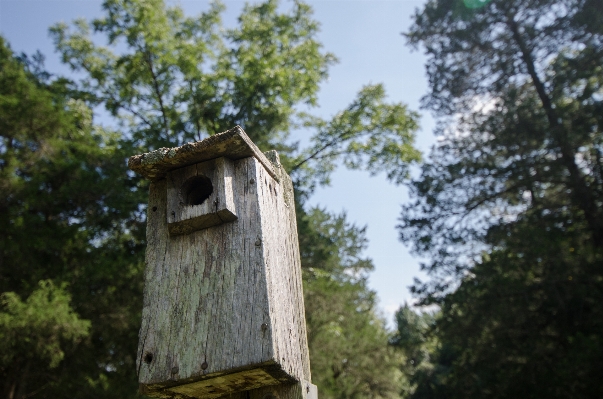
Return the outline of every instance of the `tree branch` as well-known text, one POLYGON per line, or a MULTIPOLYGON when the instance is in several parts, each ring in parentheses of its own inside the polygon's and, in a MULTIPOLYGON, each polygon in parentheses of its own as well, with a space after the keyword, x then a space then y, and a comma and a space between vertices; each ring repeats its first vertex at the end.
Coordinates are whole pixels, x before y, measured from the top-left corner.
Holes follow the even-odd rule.
POLYGON ((158 100, 162 116, 164 127, 166 133, 166 137, 169 137, 169 128, 165 108, 163 103, 162 94, 160 90, 157 76, 153 68, 153 64, 150 51, 145 51, 145 58, 152 78, 154 90, 158 100))
MULTIPOLYGON (((347 133, 345 130, 344 132, 325 144, 310 155, 301 161, 299 162, 291 168, 291 172, 296 170, 304 164, 309 161, 317 158, 318 154, 335 144, 339 141, 339 139, 343 138, 347 133)), ((323 157, 325 156, 320 156, 323 157)))
POLYGON ((582 173, 576 163, 575 158, 575 153, 569 141, 567 132, 560 123, 559 118, 552 105, 552 102, 546 91, 545 87, 538 74, 535 67, 535 62, 531 52, 526 45, 522 37, 517 23, 514 19, 513 15, 507 12, 507 25, 511 31, 513 37, 520 50, 522 59, 525 64, 534 86, 547 116, 553 138, 557 143, 561 151, 561 157, 563 164, 568 171, 571 177, 569 186, 573 188, 572 192, 574 200, 583 212, 590 229, 593 236, 594 243, 596 247, 603 247, 603 219, 600 211, 597 206, 593 193, 589 188, 582 173))

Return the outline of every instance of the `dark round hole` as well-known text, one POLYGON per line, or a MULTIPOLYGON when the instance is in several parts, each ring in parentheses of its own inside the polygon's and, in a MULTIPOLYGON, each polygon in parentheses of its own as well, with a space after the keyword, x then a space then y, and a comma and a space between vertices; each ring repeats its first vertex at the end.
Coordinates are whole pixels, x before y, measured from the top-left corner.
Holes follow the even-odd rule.
POLYGON ((150 364, 152 362, 153 358, 153 354, 149 352, 147 352, 144 356, 144 362, 148 364, 150 364))
POLYGON ((194 176, 187 180, 184 184, 182 188, 182 196, 184 200, 186 205, 192 206, 201 204, 208 198, 209 198, 213 191, 213 187, 210 179, 204 176, 194 176))

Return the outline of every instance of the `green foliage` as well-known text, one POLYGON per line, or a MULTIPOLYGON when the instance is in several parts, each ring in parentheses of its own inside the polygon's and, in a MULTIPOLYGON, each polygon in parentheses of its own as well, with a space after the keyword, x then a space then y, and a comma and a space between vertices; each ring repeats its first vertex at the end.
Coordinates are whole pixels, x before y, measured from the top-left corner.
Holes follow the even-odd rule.
POLYGON ((435 316, 429 313, 417 313, 410 308, 406 303, 396 312, 395 319, 397 328, 396 332, 389 342, 393 345, 403 349, 406 359, 406 363, 412 367, 416 367, 425 360, 428 355, 428 350, 425 348, 429 341, 427 338, 430 328, 435 324, 435 316))
MULTIPOLYGON (((47 83, 37 79, 27 66, 18 61, 2 39, 0 46, 0 188, 3 194, 0 198, 0 292, 15 306, 17 297, 40 298, 43 292, 39 287, 41 281, 52 280, 58 288, 53 293, 59 305, 69 295, 72 299, 73 312, 91 323, 88 339, 69 350, 62 348, 64 359, 56 366, 62 355, 53 358, 51 372, 48 362, 37 363, 24 370, 11 367, 0 369, 0 378, 4 383, 5 394, 16 399, 35 392, 39 397, 90 395, 90 382, 101 380, 114 381, 116 388, 113 393, 135 391, 134 360, 130 354, 136 349, 136 332, 131 329, 138 322, 141 303, 142 242, 139 203, 143 201, 129 180, 123 159, 130 150, 118 143, 115 135, 92 126, 92 112, 83 102, 66 96, 67 89, 61 81, 47 83)), ((39 320, 19 315, 29 332, 37 329, 39 320)), ((26 351, 11 356, 27 359, 26 351)), ((30 346, 47 345, 43 340, 30 346)), ((97 397, 103 395, 102 390, 96 392, 97 397)))
POLYGON ((418 282, 413 288, 424 304, 438 303, 442 312, 434 330, 440 343, 432 362, 434 371, 423 379, 413 397, 445 397, 480 398, 600 397, 603 387, 594 374, 603 364, 600 354, 603 281, 603 180, 602 155, 603 97, 601 8, 590 1, 531 0, 527 1, 492 1, 479 8, 467 8, 461 0, 432 0, 415 16, 415 23, 407 36, 412 45, 423 45, 427 51, 431 90, 424 103, 441 116, 440 141, 412 186, 415 203, 405 206, 400 228, 402 240, 413 242, 415 251, 432 259, 423 267, 433 278, 426 283, 418 282))
POLYGON ((603 276, 601 272, 601 256, 594 254, 590 243, 579 233, 558 228, 546 229, 550 221, 531 220, 513 226, 505 249, 493 251, 476 264, 470 277, 466 278, 457 290, 447 298, 442 309, 443 317, 440 323, 440 339, 456 353, 446 387, 457 396, 470 397, 523 397, 527 398, 554 397, 597 397, 603 394, 603 385, 596 376, 603 365, 601 308, 603 276))
POLYGON ((390 340, 390 344, 401 351, 403 356, 401 364, 401 369, 403 376, 401 387, 401 397, 406 398, 413 396, 418 397, 426 397, 443 398, 447 397, 444 385, 439 381, 446 371, 438 357, 443 352, 437 336, 436 323, 437 315, 428 312, 417 313, 406 304, 397 311, 395 316, 396 326, 396 331, 390 340), (438 375, 435 379, 433 374, 438 375))
POLYGON ((56 368, 65 355, 62 347, 65 343, 73 344, 89 335, 90 321, 80 319, 74 312, 70 304, 71 298, 64 288, 57 287, 49 280, 44 280, 39 282, 39 287, 23 302, 18 295, 13 292, 4 292, 1 297, 0 326, 0 367, 4 370, 11 369, 11 374, 15 374, 15 369, 24 372, 31 367, 31 363, 35 361, 41 361, 50 368, 56 368))
POLYGON ((94 104, 101 103, 127 127, 133 143, 145 151, 164 146, 176 146, 241 125, 260 148, 278 150, 284 158, 283 163, 294 176, 299 186, 311 190, 316 183, 326 184, 337 161, 342 158, 346 166, 354 168, 364 167, 375 173, 385 171, 390 179, 400 182, 407 177, 407 164, 420 160, 420 155, 413 147, 418 116, 401 104, 387 104, 383 87, 379 85, 365 87, 349 107, 328 121, 298 111, 301 105, 315 106, 320 83, 326 79, 328 67, 336 61, 334 55, 324 52, 316 37, 318 25, 311 17, 311 7, 297 0, 288 12, 279 12, 277 0, 246 6, 239 18, 239 27, 227 30, 222 27, 220 17, 223 5, 217 2, 199 16, 187 18, 179 7, 166 7, 161 0, 113 0, 103 3, 107 16, 91 22, 77 21, 71 30, 66 24, 57 24, 50 30, 64 61, 76 71, 86 74, 77 86, 94 104), (296 145, 285 142, 292 128, 299 126, 313 132, 311 147, 298 152, 296 145), (91 33, 105 34, 108 46, 97 45, 91 33))
POLYGON ((97 101, 103 103, 112 114, 119 117, 129 129, 135 141, 147 149, 178 145, 226 130, 238 124, 243 126, 257 144, 267 148, 281 145, 281 135, 289 132, 297 103, 315 104, 319 84, 327 75, 327 67, 336 60, 330 53, 321 53, 321 46, 315 39, 318 27, 312 19, 309 7, 297 1, 289 14, 278 13, 276 0, 246 7, 239 19, 239 27, 227 30, 222 27, 220 15, 225 6, 216 1, 208 10, 197 17, 186 17, 179 7, 165 7, 163 1, 110 0, 103 4, 107 17, 91 21, 94 32, 105 34, 109 47, 97 46, 91 37, 90 24, 81 20, 76 23, 72 32, 66 24, 57 24, 51 31, 64 60, 75 70, 87 73, 80 86, 97 101))
MULTIPOLYGON (((417 252, 433 254, 435 261, 427 268, 435 273, 462 275, 465 266, 478 259, 483 248, 474 242, 485 242, 488 226, 506 223, 528 209, 542 213, 571 211, 573 222, 586 224, 596 246, 603 246, 602 225, 603 171, 600 166, 601 150, 601 61, 603 53, 598 45, 600 34, 589 32, 590 25, 581 24, 583 12, 599 13, 593 9, 582 9, 579 2, 567 8, 569 14, 555 17, 546 13, 555 1, 493 2, 478 10, 459 9, 459 1, 429 2, 424 13, 416 15, 416 24, 408 36, 413 44, 424 43, 431 57, 428 68, 433 90, 424 103, 444 116, 455 116, 457 122, 444 120, 440 128, 440 144, 423 168, 423 175, 412 185, 419 201, 407 207, 402 222, 402 239, 414 241, 417 252), (561 23, 579 25, 572 29, 561 29, 561 23), (542 32, 555 32, 550 38, 542 32)), ((441 278, 434 292, 445 288, 447 283, 441 278)))
POLYGON ((314 268, 323 270, 331 276, 336 276, 338 280, 359 282, 365 280, 368 274, 374 267, 371 260, 361 257, 362 251, 366 248, 367 242, 365 236, 366 228, 359 228, 347 222, 345 213, 341 215, 333 215, 320 208, 313 208, 308 211, 300 209, 298 220, 300 239, 300 249, 302 253, 302 268, 307 269, 314 268))
POLYGON ((418 114, 410 111, 402 104, 385 104, 385 91, 382 85, 371 85, 363 88, 353 102, 343 111, 339 113, 331 120, 327 121, 323 119, 305 115, 305 127, 315 127, 319 130, 312 138, 312 144, 293 159, 291 168, 295 173, 298 183, 313 187, 314 180, 321 184, 329 184, 329 174, 336 168, 339 158, 349 169, 368 169, 374 174, 385 171, 389 179, 397 183, 401 183, 408 178, 408 169, 409 165, 420 160, 420 152, 413 147, 414 134, 418 128, 418 114))
POLYGON ((300 244, 302 251, 306 250, 302 257, 306 314, 313 381, 319 388, 319 395, 324 398, 398 398, 398 387, 401 376, 397 368, 399 357, 388 345, 388 336, 383 319, 377 315, 374 293, 366 287, 367 273, 374 268, 372 262, 360 256, 366 245, 363 230, 346 222, 345 215, 331 215, 318 208, 313 208, 306 214, 302 213, 299 218, 300 244), (312 240, 312 245, 303 245, 312 240))

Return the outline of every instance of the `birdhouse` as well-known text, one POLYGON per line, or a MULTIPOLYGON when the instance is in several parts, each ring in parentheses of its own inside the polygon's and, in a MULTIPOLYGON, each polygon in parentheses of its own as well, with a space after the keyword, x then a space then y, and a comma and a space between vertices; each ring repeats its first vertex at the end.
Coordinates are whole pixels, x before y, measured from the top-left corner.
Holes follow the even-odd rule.
POLYGON ((129 158, 129 168, 151 181, 149 192, 144 300, 137 358, 140 392, 151 397, 174 398, 216 398, 224 396, 256 399, 275 398, 307 399, 316 398, 316 387, 311 384, 301 277, 301 269, 291 180, 281 166, 276 151, 262 153, 239 126, 223 133, 175 148, 165 148, 129 158))

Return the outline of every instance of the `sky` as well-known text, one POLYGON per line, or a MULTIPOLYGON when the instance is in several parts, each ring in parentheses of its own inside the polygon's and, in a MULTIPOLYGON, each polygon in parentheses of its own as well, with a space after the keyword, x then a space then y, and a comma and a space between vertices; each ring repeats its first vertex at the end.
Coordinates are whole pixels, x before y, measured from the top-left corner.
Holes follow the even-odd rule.
MULTIPOLYGON (((435 124, 428 111, 419 109, 420 98, 427 93, 428 87, 424 66, 425 58, 420 51, 411 51, 401 34, 408 29, 415 9, 421 7, 425 0, 337 0, 307 1, 314 10, 314 17, 322 25, 318 38, 326 50, 337 55, 339 63, 330 69, 330 79, 321 86, 318 105, 313 114, 328 118, 346 107, 365 84, 383 83, 390 101, 406 103, 410 109, 421 112, 421 129, 417 134, 416 145, 426 157, 435 140, 432 132, 435 124)), ((401 212, 401 205, 409 201, 407 189, 388 182, 383 174, 372 176, 365 172, 347 170, 341 167, 335 171, 329 187, 319 188, 309 200, 311 206, 320 206, 334 213, 346 212, 348 220, 359 226, 367 226, 368 247, 364 254, 374 260, 375 268, 369 279, 369 287, 377 292, 380 310, 393 328, 393 313, 405 302, 412 304, 413 300, 408 288, 415 277, 426 278, 419 270, 419 259, 411 255, 408 248, 398 240, 398 233, 395 227, 401 212)), ((32 54, 39 49, 46 57, 46 67, 51 73, 68 74, 69 70, 61 64, 48 34, 48 28, 59 21, 68 22, 80 17, 90 19, 101 15, 101 0, 0 0, 0 31, 15 52, 32 54)), ((227 26, 234 26, 244 1, 224 1, 227 8, 223 19, 227 26)), ((193 15, 207 8, 208 0, 181 0, 168 3, 181 5, 187 14, 193 15)), ((297 138, 303 142, 305 138, 300 132, 297 138)), ((288 0, 282 0, 283 6, 287 8, 288 0)))

